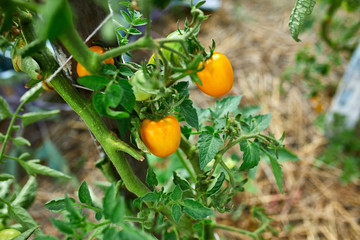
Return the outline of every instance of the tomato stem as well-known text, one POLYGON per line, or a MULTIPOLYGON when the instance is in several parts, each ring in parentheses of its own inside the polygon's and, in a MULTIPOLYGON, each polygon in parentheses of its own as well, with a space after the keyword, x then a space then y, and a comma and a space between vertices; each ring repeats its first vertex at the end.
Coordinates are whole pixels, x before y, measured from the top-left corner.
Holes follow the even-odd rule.
POLYGON ((197 180, 195 175, 193 171, 195 171, 191 169, 191 165, 190 167, 189 165, 183 157, 180 151, 178 149, 176 152, 176 155, 179 159, 182 164, 189 174, 190 177, 193 182, 196 183, 197 180))

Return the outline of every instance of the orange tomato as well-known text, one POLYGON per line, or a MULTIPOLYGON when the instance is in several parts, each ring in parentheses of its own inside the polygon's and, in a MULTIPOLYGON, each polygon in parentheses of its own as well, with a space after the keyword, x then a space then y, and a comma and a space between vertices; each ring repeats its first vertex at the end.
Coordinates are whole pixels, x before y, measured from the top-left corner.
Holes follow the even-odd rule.
POLYGON ((141 138, 145 145, 151 153, 159 157, 165 157, 170 155, 175 152, 178 148, 180 144, 181 138, 181 132, 179 123, 177 119, 172 115, 160 119, 159 121, 153 121, 148 119, 144 119, 141 124, 140 130, 141 138))
MULTIPOLYGON (((77 63, 77 73, 79 77, 80 77, 88 75, 92 75, 79 63, 77 63)), ((91 46, 89 49, 92 51, 99 53, 97 54, 101 54, 105 53, 105 51, 101 46, 91 46)), ((114 60, 113 58, 109 58, 105 60, 104 63, 109 64, 109 63, 114 64, 114 60)))
POLYGON ((201 79, 202 85, 196 83, 200 90, 208 95, 214 97, 218 97, 224 95, 230 91, 233 85, 234 76, 232 67, 230 62, 227 57, 223 54, 216 52, 214 52, 211 58, 207 59, 203 64, 204 68, 201 72, 197 72, 197 76, 201 79))

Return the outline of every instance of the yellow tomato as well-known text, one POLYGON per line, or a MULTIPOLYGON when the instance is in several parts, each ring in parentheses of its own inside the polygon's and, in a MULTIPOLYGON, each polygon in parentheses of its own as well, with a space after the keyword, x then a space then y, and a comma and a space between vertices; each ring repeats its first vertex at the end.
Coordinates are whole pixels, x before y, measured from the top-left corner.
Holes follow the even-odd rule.
POLYGON ((174 116, 170 115, 161 119, 158 121, 153 121, 148 119, 144 119, 141 124, 140 130, 141 138, 145 145, 151 153, 159 157, 165 157, 170 155, 175 152, 178 148, 180 144, 181 138, 181 133, 180 126, 178 120, 174 116))
MULTIPOLYGON (((77 63, 77 73, 79 77, 80 77, 88 75, 92 75, 79 63, 77 63)), ((99 53, 97 54, 101 54, 105 53, 105 51, 101 46, 91 46, 89 49, 92 51, 99 53)), ((113 58, 109 58, 105 60, 104 63, 109 64, 109 63, 114 64, 114 60, 113 58)))

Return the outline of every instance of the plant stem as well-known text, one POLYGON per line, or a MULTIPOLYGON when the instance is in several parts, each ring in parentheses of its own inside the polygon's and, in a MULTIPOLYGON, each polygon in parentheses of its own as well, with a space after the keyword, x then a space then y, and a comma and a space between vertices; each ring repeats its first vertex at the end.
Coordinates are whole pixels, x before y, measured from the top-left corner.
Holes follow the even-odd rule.
POLYGON ((188 172, 190 176, 190 177, 195 184, 196 180, 196 177, 193 171, 189 165, 183 157, 179 150, 177 150, 176 153, 177 156, 181 162, 183 166, 188 172))
MULTIPOLYGON (((0 153, 0 162, 3 158, 5 153, 5 149, 8 141, 9 140, 12 129, 13 126, 18 115, 18 114, 22 108, 25 103, 26 102, 20 102, 20 104, 16 110, 16 111, 12 116, 12 118, 10 122, 6 133, 5 136, 0 153)), ((5 157, 8 158, 10 157, 5 157)))
POLYGON ((199 158, 198 152, 196 146, 190 143, 188 139, 182 134, 181 136, 181 140, 180 147, 182 150, 186 155, 192 165, 193 168, 197 176, 202 174, 202 171, 200 167, 199 158))

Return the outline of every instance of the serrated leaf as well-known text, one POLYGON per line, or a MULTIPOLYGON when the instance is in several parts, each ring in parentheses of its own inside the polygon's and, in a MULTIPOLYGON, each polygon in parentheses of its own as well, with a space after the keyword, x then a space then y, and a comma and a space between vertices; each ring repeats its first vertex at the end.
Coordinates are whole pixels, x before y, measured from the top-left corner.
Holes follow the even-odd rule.
POLYGON ((104 105, 104 94, 101 92, 95 92, 92 98, 92 100, 94 107, 101 116, 105 116, 106 114, 106 109, 104 105))
POLYGON ((119 84, 112 84, 106 88, 104 98, 104 103, 108 106, 115 108, 118 106, 123 96, 123 91, 119 84))
POLYGON ((271 153, 265 150, 264 150, 266 154, 270 159, 270 163, 272 168, 273 174, 275 178, 277 185, 281 193, 283 193, 282 184, 282 171, 281 166, 274 155, 271 153))
POLYGON ((53 111, 39 112, 34 112, 26 113, 19 117, 23 120, 22 121, 24 127, 28 125, 39 121, 50 117, 55 115, 59 113, 61 111, 57 110, 51 110, 53 111))
POLYGON ((177 91, 181 98, 182 97, 188 95, 189 95, 189 82, 187 81, 183 81, 178 83, 172 87, 177 90, 177 91))
POLYGON ((2 181, 6 181, 12 179, 14 179, 14 176, 9 174, 3 173, 4 174, 0 174, 0 183, 2 181))
MULTIPOLYGON (((56 212, 61 211, 65 209, 65 197, 60 197, 51 200, 45 204, 45 207, 50 211, 56 212)), ((70 199, 74 204, 75 202, 76 201, 72 198, 67 198, 70 199)))
POLYGON ((207 190, 206 196, 209 197, 214 194, 221 189, 222 186, 225 179, 225 175, 224 172, 221 172, 214 186, 208 191, 207 190))
MULTIPOLYGON (((130 225, 126 225, 122 228, 124 229, 119 233, 117 240, 156 240, 158 239, 145 232, 137 228, 133 227, 130 226, 130 225)), ((105 238, 103 239, 108 239, 106 238, 105 238)))
POLYGON ((146 179, 146 183, 150 186, 157 186, 158 184, 158 182, 157 177, 155 173, 151 167, 149 167, 147 171, 146 179))
POLYGON ((105 219, 110 219, 112 215, 113 210, 115 206, 116 201, 115 194, 115 189, 114 185, 110 185, 112 186, 108 188, 103 199, 103 211, 105 219))
POLYGON ((22 137, 18 137, 14 138, 11 138, 11 139, 16 146, 23 146, 21 145, 31 146, 31 143, 26 139, 22 137))
POLYGON ((177 224, 179 222, 182 215, 181 206, 179 204, 175 203, 172 206, 171 210, 171 214, 177 224))
POLYGON ((126 77, 130 77, 134 75, 134 74, 131 69, 125 66, 120 66, 119 68, 119 72, 122 76, 126 77))
POLYGON ((127 31, 132 35, 140 35, 143 33, 138 30, 139 29, 134 28, 131 28, 127 31))
POLYGON ((90 75, 86 75, 88 76, 84 76, 77 79, 78 83, 90 89, 95 90, 100 90, 106 87, 107 85, 110 81, 106 76, 90 75))
POLYGON ((130 112, 134 109, 135 105, 136 102, 134 93, 133 92, 131 84, 127 81, 125 80, 121 80, 118 82, 121 87, 123 91, 123 95, 121 100, 120 103, 128 112, 130 112))
POLYGON ((181 200, 183 193, 179 185, 176 185, 176 186, 170 196, 170 197, 173 201, 177 201, 181 200))
POLYGON ((316 0, 297 0, 290 16, 289 21, 289 30, 292 36, 295 41, 299 42, 301 41, 298 37, 302 29, 307 16, 311 14, 316 3, 316 0))
POLYGON ((141 198, 143 201, 154 202, 155 202, 159 200, 160 198, 159 194, 155 192, 151 192, 146 194, 141 198))
POLYGON ((199 153, 200 169, 204 169, 209 162, 215 157, 220 148, 220 147, 223 143, 223 142, 220 137, 219 134, 215 133, 214 134, 209 132, 202 132, 199 137, 198 144, 199 153))
POLYGON ((140 26, 148 24, 147 23, 147 19, 141 18, 137 18, 139 19, 135 19, 133 22, 134 27, 135 26, 140 26))
POLYGON ((215 105, 211 108, 210 109, 211 115, 216 119, 224 117, 227 113, 233 113, 237 111, 242 97, 243 96, 240 95, 236 96, 231 96, 225 97, 220 100, 216 101, 215 105))
POLYGON ((246 171, 258 165, 258 164, 260 160, 260 151, 256 143, 252 142, 246 140, 240 143, 240 148, 242 152, 243 150, 243 162, 240 167, 241 172, 242 171, 246 171))
POLYGON ((255 120, 256 120, 259 132, 261 132, 265 130, 270 124, 271 118, 271 113, 269 113, 265 115, 259 115, 255 116, 255 120))
POLYGON ((9 106, 5 99, 4 98, 0 96, 0 121, 9 117, 13 115, 11 113, 9 107, 9 106))
POLYGON ((180 187, 182 191, 190 190, 191 188, 191 187, 188 181, 181 177, 174 171, 173 174, 173 180, 174 184, 179 186, 180 187))
POLYGON ((185 199, 183 203, 184 203, 184 207, 183 210, 184 212, 195 220, 204 219, 209 216, 213 216, 215 214, 213 210, 209 208, 206 207, 199 202, 191 199, 185 199))
POLYGON ((50 219, 52 223, 60 232, 71 235, 72 234, 74 233, 73 227, 67 222, 60 220, 52 218, 50 219))
POLYGON ((127 12, 126 12, 123 10, 120 11, 120 12, 122 16, 125 20, 127 23, 131 24, 132 22, 131 18, 130 17, 127 12))
POLYGON ((20 163, 25 170, 31 175, 39 174, 44 175, 61 178, 68 179, 72 178, 68 176, 61 172, 50 168, 43 165, 39 164, 39 160, 28 160, 30 161, 26 161, 20 162, 20 163))
POLYGON ((78 196, 81 203, 86 203, 84 204, 90 205, 92 204, 92 200, 88 186, 86 181, 83 181, 79 188, 78 192, 78 196))
POLYGON ((37 192, 37 186, 36 178, 33 176, 29 176, 29 178, 27 182, 23 187, 12 203, 14 205, 18 205, 24 208, 29 208, 35 199, 37 192))
POLYGON ((180 106, 180 115, 181 113, 184 117, 187 123, 192 127, 199 129, 199 124, 197 112, 195 108, 193 106, 193 102, 189 99, 187 99, 183 101, 180 106))

